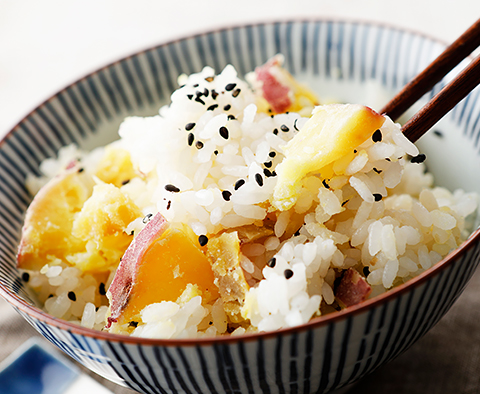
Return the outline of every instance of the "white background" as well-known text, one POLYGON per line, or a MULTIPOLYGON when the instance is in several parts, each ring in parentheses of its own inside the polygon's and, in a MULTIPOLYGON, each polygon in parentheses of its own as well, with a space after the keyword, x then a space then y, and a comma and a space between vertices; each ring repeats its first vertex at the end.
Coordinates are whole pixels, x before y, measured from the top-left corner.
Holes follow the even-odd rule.
POLYGON ((480 0, 278 0, 274 1, 250 0, 224 1, 204 0, 34 0, 0 0, 0 137, 10 129, 25 115, 50 96, 86 74, 119 58, 172 39, 215 28, 267 20, 308 19, 319 16, 378 21, 423 32, 448 42, 452 41, 480 16, 480 0))

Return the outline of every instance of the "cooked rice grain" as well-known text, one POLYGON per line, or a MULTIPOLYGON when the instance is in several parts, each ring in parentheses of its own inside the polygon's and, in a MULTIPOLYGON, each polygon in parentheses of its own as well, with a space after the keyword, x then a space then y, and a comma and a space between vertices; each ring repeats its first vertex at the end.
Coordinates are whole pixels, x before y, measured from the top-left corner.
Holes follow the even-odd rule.
MULTIPOLYGON (((192 287, 187 287, 177 302, 165 301, 147 306, 136 320, 114 330, 121 333, 156 338, 182 338, 266 331, 303 324, 321 313, 322 306, 335 304, 335 282, 347 268, 355 268, 373 288, 372 296, 408 280, 434 265, 462 242, 469 230, 465 218, 477 210, 478 195, 433 187, 433 178, 421 163, 410 163, 407 156, 417 157, 420 151, 400 132, 400 127, 388 118, 373 139, 368 139, 353 152, 332 162, 328 179, 312 173, 303 180, 296 204, 290 211, 276 212, 271 209, 270 200, 276 182, 275 169, 284 157, 282 148, 308 119, 297 113, 271 115, 259 109, 256 93, 238 76, 233 66, 227 66, 218 76, 208 67, 199 73, 179 78, 181 87, 172 94, 171 104, 160 109, 159 115, 146 118, 130 117, 123 122, 119 130, 120 140, 113 145, 127 150, 140 176, 121 186, 121 191, 135 202, 147 219, 137 217, 124 231, 136 236, 148 221, 148 216, 159 212, 172 224, 188 224, 196 235, 212 235, 247 225, 264 225, 263 220, 273 220, 271 233, 242 246, 240 264, 250 287, 241 308, 242 322, 231 322, 221 298, 210 304, 192 287)), ((31 272, 29 283, 37 292, 47 312, 90 328, 102 328, 108 309, 104 293, 113 279, 114 269, 101 275, 83 273, 66 262, 51 260, 38 272, 31 272)), ((73 158, 81 159, 87 173, 93 173, 102 155, 102 148, 87 154, 71 146, 60 150, 58 160, 48 159, 41 166, 42 178, 28 177, 28 186, 35 192, 73 158)))

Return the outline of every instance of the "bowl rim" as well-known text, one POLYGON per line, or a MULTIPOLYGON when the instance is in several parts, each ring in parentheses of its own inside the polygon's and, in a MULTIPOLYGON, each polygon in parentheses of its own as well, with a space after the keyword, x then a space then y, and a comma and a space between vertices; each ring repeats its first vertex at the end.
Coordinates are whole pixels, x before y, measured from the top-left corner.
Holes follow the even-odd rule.
MULTIPOLYGON (((249 333, 236 336, 225 336, 173 339, 160 339, 136 337, 120 334, 116 334, 83 327, 77 324, 55 317, 28 303, 13 292, 0 283, 0 295, 17 310, 43 323, 68 332, 106 342, 118 342, 135 345, 160 346, 172 347, 179 346, 203 346, 215 344, 225 344, 270 339, 279 335, 287 335, 296 334, 332 324, 369 311, 373 307, 382 305, 419 286, 432 277, 451 266, 462 253, 466 253, 480 241, 480 226, 458 247, 443 259, 417 276, 403 283, 359 304, 321 316, 313 318, 308 322, 301 325, 272 331, 249 333)), ((369 25, 380 28, 403 32, 422 37, 446 47, 446 42, 431 35, 413 29, 379 21, 372 21, 364 19, 314 16, 294 19, 274 19, 266 21, 256 21, 252 23, 239 23, 229 26, 221 26, 211 29, 185 35, 144 48, 122 57, 103 66, 85 74, 50 96, 25 115, 4 136, 0 141, 0 148, 5 142, 25 120, 50 101, 63 92, 89 77, 129 59, 152 50, 174 44, 189 39, 225 31, 252 26, 271 25, 279 23, 299 23, 318 22, 369 25)))

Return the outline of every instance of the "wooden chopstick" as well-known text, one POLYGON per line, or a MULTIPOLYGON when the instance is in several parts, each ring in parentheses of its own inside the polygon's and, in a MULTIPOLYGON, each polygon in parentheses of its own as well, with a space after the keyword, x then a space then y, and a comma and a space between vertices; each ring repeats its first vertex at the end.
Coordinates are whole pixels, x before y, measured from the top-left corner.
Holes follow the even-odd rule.
POLYGON ((480 54, 460 73, 435 96, 423 107, 402 127, 402 131, 412 142, 416 141, 446 114, 460 101, 470 93, 480 82, 480 54))
POLYGON ((426 93, 432 89, 436 83, 440 81, 443 77, 480 45, 480 19, 479 19, 456 40, 438 57, 424 70, 413 79, 391 100, 385 106, 379 113, 385 114, 394 120, 398 119, 403 113, 426 93))

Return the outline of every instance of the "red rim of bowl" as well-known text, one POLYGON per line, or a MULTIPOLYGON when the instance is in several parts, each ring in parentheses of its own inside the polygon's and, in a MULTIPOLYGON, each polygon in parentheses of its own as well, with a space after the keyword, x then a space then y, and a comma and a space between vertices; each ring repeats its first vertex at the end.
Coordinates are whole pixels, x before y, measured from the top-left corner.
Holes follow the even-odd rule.
MULTIPOLYGON (((411 289, 417 287, 446 268, 455 263, 456 259, 473 247, 476 242, 480 242, 480 228, 477 228, 462 244, 443 259, 427 270, 404 283, 359 304, 340 311, 334 312, 312 319, 307 323, 297 326, 271 331, 245 334, 237 336, 227 336, 175 339, 157 339, 137 337, 110 333, 87 328, 52 316, 25 301, 13 292, 0 283, 0 295, 15 308, 44 323, 72 333, 100 340, 152 346, 156 345, 167 346, 186 346, 209 345, 219 343, 232 343, 262 339, 266 339, 280 335, 287 335, 305 331, 328 325, 368 311, 373 307, 379 306, 406 293, 411 289)), ((250 24, 241 24, 233 26, 223 27, 178 38, 141 50, 110 63, 76 80, 47 99, 26 115, 10 130, 0 142, 0 146, 8 138, 23 121, 63 91, 75 85, 86 78, 112 66, 140 54, 187 39, 214 33, 216 32, 249 26, 255 26, 278 23, 292 23, 321 21, 368 25, 402 31, 417 35, 446 46, 445 42, 421 32, 406 28, 399 27, 385 23, 351 19, 328 18, 318 18, 291 20, 275 20, 250 24)))

